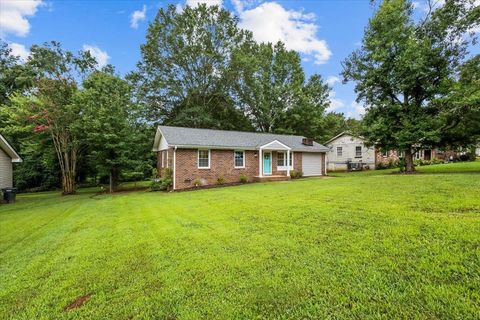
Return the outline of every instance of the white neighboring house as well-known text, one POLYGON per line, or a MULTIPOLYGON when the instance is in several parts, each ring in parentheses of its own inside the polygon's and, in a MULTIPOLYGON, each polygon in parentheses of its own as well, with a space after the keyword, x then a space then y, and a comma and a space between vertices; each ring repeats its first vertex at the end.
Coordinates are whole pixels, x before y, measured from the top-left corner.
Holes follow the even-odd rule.
POLYGON ((367 148, 364 144, 363 140, 359 137, 354 136, 346 132, 343 132, 326 142, 325 144, 330 150, 327 154, 327 167, 329 171, 338 171, 347 170, 349 163, 357 169, 359 169, 367 167, 371 169, 375 169, 375 157, 376 155, 374 147, 367 148))
POLYGON ((5 188, 9 188, 13 187, 13 167, 12 163, 23 161, 16 152, 10 145, 0 133, 0 189, 5 188))

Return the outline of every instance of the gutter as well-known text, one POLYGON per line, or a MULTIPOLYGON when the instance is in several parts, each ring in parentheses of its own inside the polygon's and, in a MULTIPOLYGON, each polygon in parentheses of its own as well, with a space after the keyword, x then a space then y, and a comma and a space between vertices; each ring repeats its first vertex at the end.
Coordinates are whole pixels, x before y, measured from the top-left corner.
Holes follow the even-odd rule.
POLYGON ((177 189, 176 188, 176 154, 177 146, 174 146, 173 161, 173 190, 177 189))

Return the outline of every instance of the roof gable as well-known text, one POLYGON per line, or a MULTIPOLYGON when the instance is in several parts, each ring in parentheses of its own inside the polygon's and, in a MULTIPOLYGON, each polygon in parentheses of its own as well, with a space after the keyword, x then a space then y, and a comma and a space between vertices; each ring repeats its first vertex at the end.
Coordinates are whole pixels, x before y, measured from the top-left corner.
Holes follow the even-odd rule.
POLYGON ((2 149, 12 160, 12 162, 22 162, 22 160, 20 157, 7 141, 0 133, 0 149, 2 149))
POLYGON ((324 143, 327 144, 327 145, 336 140, 344 136, 349 136, 363 141, 363 138, 359 136, 355 135, 352 134, 346 131, 344 131, 332 138, 326 142, 324 143))

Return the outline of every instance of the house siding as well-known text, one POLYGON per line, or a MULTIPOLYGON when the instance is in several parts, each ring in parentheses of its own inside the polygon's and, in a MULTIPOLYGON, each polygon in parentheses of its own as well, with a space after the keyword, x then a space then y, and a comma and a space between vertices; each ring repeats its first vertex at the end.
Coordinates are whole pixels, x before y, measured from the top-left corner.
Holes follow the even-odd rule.
POLYGON ((8 188, 13 186, 13 170, 12 161, 10 157, 1 149, 0 150, 0 188, 8 188))
POLYGON ((347 170, 347 162, 357 163, 361 163, 365 166, 367 166, 371 169, 375 168, 376 157, 374 148, 367 148, 362 140, 356 137, 346 134, 345 134, 328 143, 327 146, 331 149, 327 155, 327 166, 329 171, 342 171, 347 170), (356 146, 362 146, 362 152, 361 157, 356 157, 356 146), (342 147, 342 156, 337 155, 337 147, 342 147))

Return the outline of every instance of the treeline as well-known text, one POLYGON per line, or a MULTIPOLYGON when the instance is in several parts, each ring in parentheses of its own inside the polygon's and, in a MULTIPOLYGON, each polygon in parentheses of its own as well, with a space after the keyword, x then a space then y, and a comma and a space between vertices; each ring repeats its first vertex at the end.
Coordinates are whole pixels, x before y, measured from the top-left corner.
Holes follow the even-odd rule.
POLYGON ((63 49, 60 43, 54 42, 31 46, 29 59, 24 62, 13 56, 6 42, 0 45, 0 128, 25 160, 15 168, 16 185, 21 189, 47 189, 61 187, 64 194, 73 194, 79 183, 108 183, 113 192, 120 181, 150 177, 155 167, 155 158, 151 151, 155 125, 162 124, 193 127, 298 134, 324 141, 346 129, 353 131, 360 129, 358 121, 347 119, 340 113, 328 112, 330 89, 320 75, 315 74, 306 79, 298 52, 286 50, 284 43, 256 43, 250 32, 239 28, 237 19, 229 12, 216 6, 201 5, 195 8, 185 7, 180 13, 174 5, 160 10, 148 29, 145 44, 141 46, 142 57, 135 70, 124 77, 119 76, 111 64, 99 70, 96 60, 87 52, 73 53, 63 49))

